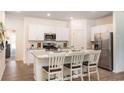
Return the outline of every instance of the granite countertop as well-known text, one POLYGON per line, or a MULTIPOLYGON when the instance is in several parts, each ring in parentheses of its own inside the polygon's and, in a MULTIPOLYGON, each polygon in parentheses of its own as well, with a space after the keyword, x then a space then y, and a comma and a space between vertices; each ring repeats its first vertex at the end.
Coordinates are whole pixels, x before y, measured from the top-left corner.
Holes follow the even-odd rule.
POLYGON ((42 48, 29 48, 26 50, 45 50, 42 48))
MULTIPOLYGON (((36 52, 32 52, 32 55, 37 58, 41 59, 44 58, 48 58, 49 53, 53 53, 57 51, 46 51, 42 52, 38 51, 36 52)), ((73 52, 71 51, 65 52, 66 54, 66 56, 71 56, 69 55, 73 52)), ((85 54, 88 54, 92 52, 89 50, 84 50, 85 54)), ((58 51, 58 53, 60 52, 62 51, 58 51)))

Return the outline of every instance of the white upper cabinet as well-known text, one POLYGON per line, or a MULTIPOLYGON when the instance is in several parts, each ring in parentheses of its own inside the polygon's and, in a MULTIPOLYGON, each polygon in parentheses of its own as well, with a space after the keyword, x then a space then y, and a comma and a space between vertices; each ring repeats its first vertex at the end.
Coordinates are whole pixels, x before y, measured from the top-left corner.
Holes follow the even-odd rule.
POLYGON ((44 33, 55 33, 56 35, 56 40, 59 41, 69 41, 69 29, 64 27, 60 27, 50 26, 36 25, 29 25, 28 36, 28 40, 34 41, 33 40, 35 41, 40 40, 44 40, 44 33))
POLYGON ((94 27, 92 27, 91 30, 91 41, 94 41, 94 34, 96 33, 100 33, 100 28, 96 26, 94 27))
POLYGON ((44 34, 47 30, 45 26, 38 25, 38 33, 35 35, 37 35, 37 39, 35 40, 44 40, 44 34))
POLYGON ((94 34, 97 33, 112 32, 112 24, 107 24, 105 25, 101 25, 95 26, 91 28, 91 41, 94 41, 94 34))
POLYGON ((87 20, 81 19, 77 20, 73 20, 69 23, 71 23, 71 29, 74 30, 85 30, 87 27, 87 20))
POLYGON ((56 30, 56 40, 59 41, 69 41, 69 29, 67 28, 63 28, 65 27, 61 28, 63 27, 57 27, 56 30))
POLYGON ((56 33, 55 28, 54 26, 48 26, 47 29, 48 27, 47 33, 56 33))
POLYGON ((83 30, 85 31, 81 30, 76 30, 78 31, 72 31, 71 38, 72 38, 71 41, 71 43, 72 41, 71 46, 74 46, 75 49, 80 49, 82 48, 86 49, 87 45, 87 41, 86 43, 87 39, 87 31, 83 30))
POLYGON ((35 41, 39 40, 37 41, 44 40, 44 33, 48 31, 48 30, 45 26, 37 25, 29 25, 28 36, 28 40, 35 41))
POLYGON ((85 19, 74 19, 76 20, 71 20, 70 24, 71 30, 71 46, 74 46, 75 49, 81 49, 82 48, 87 49, 87 41, 88 43, 87 38, 87 32, 88 34, 87 26, 88 28, 87 20, 85 19))
POLYGON ((107 30, 110 32, 113 32, 113 26, 114 25, 110 24, 105 25, 107 26, 107 30))
POLYGON ((58 28, 55 28, 56 35, 56 39, 57 41, 61 41, 62 39, 62 31, 60 27, 56 27, 58 28))
POLYGON ((29 25, 28 28, 28 40, 36 40, 37 39, 38 27, 35 25, 29 25))
POLYGON ((67 28, 63 28, 62 39, 64 41, 69 41, 69 29, 67 28))

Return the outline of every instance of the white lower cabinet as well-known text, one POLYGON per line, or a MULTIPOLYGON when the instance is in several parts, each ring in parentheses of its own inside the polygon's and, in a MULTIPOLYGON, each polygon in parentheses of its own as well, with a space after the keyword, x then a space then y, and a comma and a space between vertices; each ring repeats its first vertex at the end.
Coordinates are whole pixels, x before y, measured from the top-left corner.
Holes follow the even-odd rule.
POLYGON ((36 49, 32 50, 27 50, 27 53, 26 64, 33 64, 35 61, 34 57, 32 53, 35 53, 36 55, 36 53, 40 55, 41 54, 45 52, 45 50, 43 49, 36 49))
POLYGON ((27 54, 27 62, 25 63, 29 64, 33 64, 34 62, 34 56, 32 54, 33 50, 29 50, 27 54))

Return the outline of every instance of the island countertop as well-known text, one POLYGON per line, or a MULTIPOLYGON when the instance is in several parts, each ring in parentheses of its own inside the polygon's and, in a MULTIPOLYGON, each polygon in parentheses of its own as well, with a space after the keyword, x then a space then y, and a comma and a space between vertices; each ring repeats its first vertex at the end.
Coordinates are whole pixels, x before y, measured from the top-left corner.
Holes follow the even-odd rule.
MULTIPOLYGON (((65 51, 35 51, 37 52, 32 52, 32 55, 35 57, 39 59, 48 58, 49 57, 49 53, 60 53, 65 51)), ((80 51, 83 52, 86 54, 88 54, 92 51, 94 50, 82 50, 84 51, 80 51)), ((69 56, 74 52, 70 51, 66 52, 68 51, 64 52, 66 53, 66 56, 69 56)))

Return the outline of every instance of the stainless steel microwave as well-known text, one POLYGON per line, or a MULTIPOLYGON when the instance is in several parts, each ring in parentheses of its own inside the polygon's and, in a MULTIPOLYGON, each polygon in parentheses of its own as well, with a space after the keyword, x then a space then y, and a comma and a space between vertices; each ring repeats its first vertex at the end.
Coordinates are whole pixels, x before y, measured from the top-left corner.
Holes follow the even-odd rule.
POLYGON ((44 36, 44 41, 55 41, 56 39, 56 34, 54 33, 45 33, 44 36))

